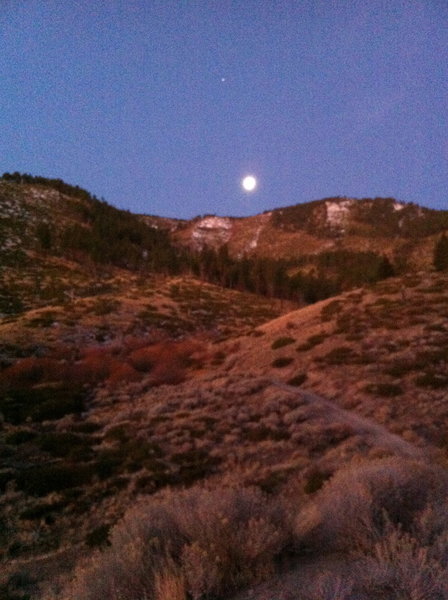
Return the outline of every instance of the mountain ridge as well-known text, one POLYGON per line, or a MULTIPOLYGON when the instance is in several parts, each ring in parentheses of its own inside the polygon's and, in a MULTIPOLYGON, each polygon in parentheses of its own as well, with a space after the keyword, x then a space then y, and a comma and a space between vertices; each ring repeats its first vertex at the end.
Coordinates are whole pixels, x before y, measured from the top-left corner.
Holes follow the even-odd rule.
MULTIPOLYGON (((160 222, 161 226, 169 227, 174 240, 187 248, 198 250, 208 247, 218 248, 227 245, 232 256, 240 258, 244 256, 274 256, 281 259, 292 259, 299 254, 308 255, 339 249, 371 251, 378 252, 382 250, 391 258, 401 252, 416 265, 421 266, 428 261, 428 252, 424 240, 434 243, 434 237, 448 229, 448 211, 426 208, 412 203, 398 202, 392 198, 359 199, 342 197, 333 197, 274 209, 248 217, 223 217, 215 215, 207 215, 189 220, 160 222), (422 260, 421 247, 426 249, 422 260)), ((140 217, 154 224, 157 217, 140 217)))
MULTIPOLYGON (((0 249, 2 253, 4 301, 0 299, 0 312, 10 312, 21 301, 14 289, 17 283, 16 267, 24 271, 35 264, 60 260, 63 269, 69 264, 76 270, 100 271, 112 266, 142 273, 155 272, 170 274, 186 272, 225 286, 278 297, 308 302, 387 275, 432 268, 436 243, 442 234, 448 231, 448 212, 398 202, 393 199, 356 199, 341 197, 329 198, 272 210, 249 217, 222 217, 211 215, 185 220, 134 214, 116 208, 82 190, 61 181, 17 174, 4 175, 0 182, 0 202, 3 210, 0 219, 0 249)), ((37 282, 32 291, 35 296, 42 295, 37 282)))

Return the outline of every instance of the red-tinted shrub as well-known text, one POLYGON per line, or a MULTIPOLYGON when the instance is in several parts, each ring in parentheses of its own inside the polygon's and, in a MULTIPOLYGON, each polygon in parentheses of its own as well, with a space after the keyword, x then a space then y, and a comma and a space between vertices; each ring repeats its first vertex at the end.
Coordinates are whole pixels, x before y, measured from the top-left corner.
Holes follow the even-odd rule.
POLYGON ((184 380, 186 368, 193 365, 197 366, 202 363, 202 348, 198 341, 192 340, 175 341, 167 341, 161 342, 135 350, 128 356, 128 360, 133 367, 139 371, 151 373, 151 378, 154 385, 158 385, 166 383, 173 384, 178 383, 184 380))
POLYGON ((40 358, 36 357, 28 357, 19 360, 11 366, 6 369, 0 376, 0 386, 4 388, 15 387, 19 386, 24 387, 31 386, 43 382, 55 382, 63 380, 66 374, 66 364, 54 359, 44 357, 40 358))
POLYGON ((108 385, 116 384, 122 382, 137 381, 141 379, 142 375, 138 372, 128 363, 116 361, 113 361, 110 366, 110 374, 107 380, 108 385))
POLYGON ((82 359, 72 364, 70 368, 69 376, 72 381, 79 383, 95 384, 108 378, 110 374, 112 360, 110 354, 105 350, 97 348, 91 348, 87 350, 84 350, 82 359))
POLYGON ((153 368, 151 375, 151 381, 153 385, 159 385, 168 384, 172 385, 180 383, 185 380, 185 370, 178 364, 175 361, 171 362, 165 362, 161 361, 153 368))
POLYGON ((135 369, 142 372, 149 372, 154 366, 157 361, 160 360, 161 352, 159 345, 145 347, 135 350, 129 354, 128 359, 129 362, 132 366, 135 369))

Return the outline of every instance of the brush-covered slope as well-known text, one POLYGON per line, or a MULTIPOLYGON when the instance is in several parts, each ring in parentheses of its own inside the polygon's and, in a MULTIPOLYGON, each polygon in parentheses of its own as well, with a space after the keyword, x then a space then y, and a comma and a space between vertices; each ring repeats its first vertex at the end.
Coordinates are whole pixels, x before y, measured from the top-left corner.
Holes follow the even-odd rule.
MULTIPOLYGON (((87 347, 75 356, 49 354, 38 370, 39 356, 30 364, 18 360, 2 373, 4 423, 0 434, 2 461, 3 556, 7 563, 3 589, 13 589, 14 573, 27 573, 29 583, 22 588, 46 600, 49 585, 95 546, 105 544, 111 528, 134 502, 162 503, 167 486, 172 487, 171 506, 182 488, 208 481, 208 486, 255 487, 277 500, 290 496, 299 507, 355 459, 370 461, 393 456, 404 461, 444 460, 446 449, 446 360, 448 288, 446 275, 420 274, 357 290, 260 324, 247 322, 246 335, 240 336, 236 326, 231 339, 212 342, 200 336, 181 340, 117 339, 87 347), (71 393, 62 392, 57 374, 70 384, 71 393), (43 596, 37 590, 44 573, 43 596), (89 378, 99 370, 102 379, 89 378)), ((199 293, 190 282, 176 281, 175 296, 199 293)), ((38 325, 52 334, 58 328, 38 325)))
POLYGON ((109 290, 112 268, 120 268, 128 271, 146 273, 156 272, 175 273, 178 269, 179 253, 174 248, 166 232, 148 226, 129 212, 116 209, 79 188, 68 185, 61 181, 28 176, 22 182, 0 179, 0 314, 14 314, 26 309, 65 301, 67 297, 84 296, 109 290))
POLYGON ((410 267, 426 267, 431 264, 435 237, 448 229, 448 211, 433 210, 387 198, 364 199, 360 200, 337 197, 276 209, 257 216, 242 218, 226 218, 215 216, 208 216, 178 223, 173 221, 170 225, 174 239, 191 248, 199 249, 205 247, 218 248, 226 243, 232 256, 256 256, 283 259, 311 258, 317 254, 337 251, 368 252, 384 254, 402 266, 406 264, 410 267))
POLYGON ((240 353, 228 362, 231 374, 249 372, 274 375, 286 381, 295 382, 363 415, 371 417, 416 443, 431 442, 444 449, 446 445, 445 421, 448 416, 448 389, 448 275, 440 273, 417 273, 411 276, 390 279, 370 287, 361 288, 288 314, 260 327, 249 337, 240 340, 240 353))

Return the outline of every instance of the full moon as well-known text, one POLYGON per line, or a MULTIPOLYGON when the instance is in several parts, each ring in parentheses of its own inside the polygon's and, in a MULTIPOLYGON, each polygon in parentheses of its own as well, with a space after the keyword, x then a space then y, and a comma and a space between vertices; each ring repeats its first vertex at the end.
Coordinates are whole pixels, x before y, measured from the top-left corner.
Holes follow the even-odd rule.
POLYGON ((242 181, 242 186, 244 190, 249 192, 254 190, 255 189, 257 185, 257 181, 255 177, 251 175, 247 175, 249 176, 244 177, 242 181))

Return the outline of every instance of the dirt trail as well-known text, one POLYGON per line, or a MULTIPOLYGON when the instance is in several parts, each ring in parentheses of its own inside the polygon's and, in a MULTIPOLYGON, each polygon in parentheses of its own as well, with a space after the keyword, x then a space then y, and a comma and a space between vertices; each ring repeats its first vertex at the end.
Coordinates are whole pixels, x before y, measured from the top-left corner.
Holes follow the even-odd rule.
POLYGON ((342 408, 330 401, 309 391, 288 385, 278 380, 272 380, 272 385, 300 397, 306 404, 324 412, 330 421, 333 417, 338 420, 343 421, 349 425, 358 433, 362 435, 368 440, 401 456, 416 459, 426 458, 427 454, 425 450, 415 446, 399 436, 388 431, 385 427, 366 418, 358 415, 348 410, 342 408))
MULTIPOLYGON (((331 588, 332 597, 346 597, 351 588, 351 583, 356 572, 362 565, 362 559, 337 554, 331 555, 302 557, 298 558, 296 563, 263 583, 246 588, 233 596, 231 600, 295 600, 306 593, 317 579, 328 582, 328 593, 331 588)), ((303 403, 315 410, 317 416, 324 416, 329 420, 341 421, 352 427, 355 432, 361 435, 375 446, 387 449, 396 455, 414 459, 423 459, 429 456, 428 452, 421 448, 417 447, 389 431, 383 426, 338 406, 334 403, 312 392, 288 385, 278 380, 271 380, 272 385, 301 399, 303 403)), ((367 596, 357 594, 358 600, 368 600, 367 596)))

